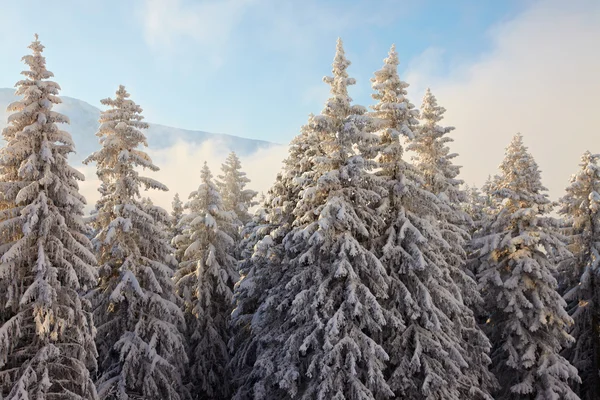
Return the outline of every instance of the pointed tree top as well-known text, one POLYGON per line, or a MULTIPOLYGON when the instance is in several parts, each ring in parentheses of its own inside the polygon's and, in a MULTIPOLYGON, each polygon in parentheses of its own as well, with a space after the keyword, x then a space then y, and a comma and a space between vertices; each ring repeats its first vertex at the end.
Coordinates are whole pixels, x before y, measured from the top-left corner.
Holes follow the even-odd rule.
POLYGON ((395 66, 399 65, 399 60, 397 52, 396 53, 396 48, 395 44, 392 44, 390 49, 388 53, 388 57, 384 59, 384 63, 386 64, 390 64, 395 66))
POLYGON ((231 151, 228 155, 227 160, 231 162, 235 161, 235 162, 239 161, 239 157, 238 157, 236 152, 235 151, 231 151))
POLYGON ((541 195, 541 192, 548 190, 541 184, 541 173, 535 160, 529 152, 523 141, 523 136, 518 132, 512 139, 505 152, 505 156, 500 166, 503 175, 498 180, 500 187, 509 188, 515 194, 519 193, 524 198, 529 198, 531 194, 540 195, 536 202, 548 203, 550 201, 546 199, 547 194, 541 195))
POLYGON ((37 56, 41 55, 45 47, 43 46, 39 40, 39 38, 38 33, 34 34, 34 41, 27 47, 32 50, 34 55, 37 56))
POLYGON ((442 120, 446 109, 438 105, 437 98, 433 94, 429 88, 427 88, 422 103, 420 111, 421 119, 425 120, 431 123, 436 123, 442 120))
POLYGON ((522 152, 526 152, 527 148, 524 144, 523 139, 523 135, 520 133, 516 133, 513 137, 507 149, 507 151, 522 152))
POLYGON ((430 87, 426 88, 425 94, 423 98, 422 105, 429 104, 437 105, 437 100, 435 96, 431 91, 430 87))
POLYGON ((328 102, 328 105, 334 98, 343 103, 349 104, 352 100, 348 95, 348 91, 347 86, 355 84, 355 78, 349 78, 346 70, 351 63, 345 56, 343 45, 341 38, 338 38, 335 55, 332 66, 332 76, 327 76, 323 78, 324 82, 330 85, 331 88, 330 93, 332 96, 328 102))
POLYGON ((202 168, 201 173, 201 179, 203 183, 209 183, 212 179, 212 174, 209 167, 208 166, 207 162, 205 161, 202 168))
POLYGON ((583 166, 587 166, 591 164, 596 164, 600 158, 600 154, 595 154, 591 153, 588 149, 582 154, 581 159, 581 165, 583 166))
MULTIPOLYGON (((22 74, 28 77, 33 80, 40 80, 47 79, 53 76, 52 72, 46 70, 46 62, 45 58, 42 54, 45 47, 42 45, 37 34, 34 35, 34 41, 27 47, 32 50, 33 55, 26 55, 22 57, 23 62, 28 65, 30 69, 29 71, 23 71, 22 74)), ((54 86, 58 88, 58 84, 54 86)))
POLYGON ((341 38, 338 38, 336 46, 336 53, 334 59, 332 71, 334 76, 342 76, 347 77, 345 71, 350 64, 351 64, 349 60, 345 57, 345 52, 341 38))
POLYGON ((130 95, 127 91, 124 85, 120 84, 116 92, 117 98, 123 99, 126 98, 130 97, 130 95))

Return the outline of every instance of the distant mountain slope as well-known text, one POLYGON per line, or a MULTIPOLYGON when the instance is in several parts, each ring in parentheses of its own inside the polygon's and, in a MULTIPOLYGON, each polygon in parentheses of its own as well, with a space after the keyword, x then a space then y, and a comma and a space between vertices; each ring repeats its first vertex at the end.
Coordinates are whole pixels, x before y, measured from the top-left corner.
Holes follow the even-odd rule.
MULTIPOLYGON (((248 139, 225 134, 218 134, 200 131, 192 131, 150 123, 150 127, 146 132, 149 147, 155 149, 168 148, 179 140, 192 144, 198 144, 210 140, 216 141, 223 148, 229 151, 234 151, 240 155, 247 155, 253 153, 259 149, 271 146, 273 143, 257 140, 248 139)), ((68 116, 71 123, 63 128, 71 134, 75 143, 77 153, 72 157, 72 162, 79 162, 99 148, 98 139, 95 134, 99 125, 98 120, 101 110, 83 101, 65 96, 61 96, 63 103, 54 109, 68 116)), ((0 88, 0 130, 6 126, 8 113, 6 111, 7 106, 18 98, 14 95, 14 89, 0 88)))

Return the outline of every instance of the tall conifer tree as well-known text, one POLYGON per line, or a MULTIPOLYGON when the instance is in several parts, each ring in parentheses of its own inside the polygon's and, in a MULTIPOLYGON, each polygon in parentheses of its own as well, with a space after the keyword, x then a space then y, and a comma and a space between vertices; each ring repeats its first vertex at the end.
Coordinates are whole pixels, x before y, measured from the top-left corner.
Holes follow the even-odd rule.
POLYGON ((492 359, 493 369, 501 384, 497 399, 521 399, 525 397, 542 400, 551 399, 579 399, 569 386, 569 381, 580 381, 576 370, 559 352, 574 340, 567 332, 572 320, 564 309, 565 303, 556 290, 557 283, 553 275, 556 269, 556 260, 568 256, 562 236, 557 233, 558 222, 547 215, 551 210, 552 204, 545 194, 537 164, 523 143, 522 137, 519 133, 512 140, 506 151, 504 160, 500 166, 501 174, 495 182, 495 195, 498 199, 499 209, 482 232, 473 242, 478 262, 479 282, 484 295, 488 319, 486 329, 493 345, 492 359))
POLYGON ((191 193, 187 208, 189 212, 179 223, 184 226, 182 234, 175 239, 182 254, 182 261, 175 277, 177 291, 183 299, 189 335, 190 359, 189 377, 191 382, 193 397, 199 399, 224 399, 230 397, 230 377, 228 371, 229 355, 227 346, 230 338, 230 316, 232 309, 233 286, 238 279, 234 254, 235 242, 227 233, 235 217, 234 213, 225 210, 218 190, 212 179, 212 175, 206 163, 201 172, 201 184, 197 191, 191 193))
POLYGON ((440 229, 440 223, 449 226, 442 211, 451 211, 445 198, 431 193, 421 172, 403 159, 401 137, 414 138, 413 129, 417 129, 414 108, 406 97, 407 84, 398 77, 398 56, 393 46, 382 69, 376 72, 372 82, 376 104, 371 115, 375 120, 379 139, 378 177, 386 192, 378 208, 385 222, 375 247, 390 277, 388 300, 383 302, 388 324, 382 328, 384 348, 390 356, 387 372, 388 383, 397 398, 425 398, 438 399, 489 398, 489 390, 494 384, 493 376, 487 371, 489 342, 476 325, 472 312, 464 303, 461 290, 452 277, 461 276, 461 283, 468 280, 447 254, 452 251, 440 229))
POLYGON ((159 399, 180 400, 185 394, 181 382, 187 360, 183 337, 184 319, 174 292, 172 278, 176 263, 164 229, 169 219, 166 211, 143 200, 140 194, 141 188, 167 190, 163 184, 139 174, 136 167, 157 171, 150 158, 139 146, 148 144, 142 130, 149 126, 143 121, 142 108, 129 98, 129 93, 120 85, 114 98, 100 101, 109 108, 101 114, 98 134, 102 148, 87 158, 86 163, 93 162, 97 163, 97 174, 102 183, 101 194, 92 223, 97 233, 93 241, 100 266, 100 283, 94 294, 94 317, 98 328, 97 343, 100 354, 100 373, 97 383, 100 396, 104 399, 159 399))
POLYGON ((313 162, 312 170, 297 179, 300 185, 300 199, 294 210, 295 221, 283 241, 285 253, 280 266, 284 276, 270 282, 270 291, 260 306, 255 317, 261 348, 254 367, 258 378, 254 388, 255 398, 266 399, 295 396, 314 399, 372 399, 392 396, 383 374, 388 356, 376 340, 385 324, 385 318, 379 300, 387 296, 388 278, 376 255, 370 250, 371 241, 383 222, 373 206, 380 201, 379 186, 367 171, 373 162, 356 149, 368 149, 376 138, 365 131, 370 119, 364 116, 365 108, 351 104, 347 86, 356 83, 345 71, 350 63, 345 56, 341 40, 338 40, 333 66, 333 76, 324 78, 331 88, 331 96, 321 114, 313 117, 307 131, 309 142, 319 145, 318 156, 304 155, 311 160, 298 160, 299 164, 313 162))
POLYGON ((561 269, 564 281, 569 290, 565 295, 574 324, 570 332, 576 339, 576 344, 563 353, 578 370, 583 383, 578 387, 580 397, 584 400, 600 400, 600 234, 600 167, 598 163, 600 155, 587 152, 581 157, 580 170, 572 176, 566 194, 561 200, 560 214, 566 219, 569 248, 573 255, 562 262, 561 269))
POLYGON ((0 330, 0 398, 14 400, 97 399, 96 391, 88 370, 96 367, 95 331, 89 303, 82 295, 96 284, 95 260, 82 218, 85 199, 79 194, 77 181, 82 181, 84 176, 68 164, 67 156, 74 151, 74 145, 70 134, 60 129, 58 124, 70 122, 67 117, 52 110, 53 106, 60 103, 58 84, 48 79, 54 76, 47 68, 45 58, 42 54, 44 48, 36 36, 31 46, 32 54, 22 57, 29 69, 21 73, 26 77, 17 83, 16 94, 24 97, 9 106, 9 125, 2 133, 7 145, 0 150, 0 190, 3 206, 0 212, 0 230, 3 234, 0 246, 0 284, 3 308, 0 330))

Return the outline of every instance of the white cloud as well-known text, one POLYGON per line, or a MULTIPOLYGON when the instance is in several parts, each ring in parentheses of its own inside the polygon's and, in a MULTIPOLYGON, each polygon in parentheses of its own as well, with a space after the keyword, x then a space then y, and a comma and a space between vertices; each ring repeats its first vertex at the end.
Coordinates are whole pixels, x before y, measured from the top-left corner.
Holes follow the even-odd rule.
POLYGON ((407 15, 420 6, 416 2, 398 7, 396 0, 381 0, 376 8, 369 2, 358 2, 345 4, 343 8, 338 4, 330 4, 317 0, 288 1, 274 0, 141 0, 140 15, 147 44, 160 50, 159 55, 178 49, 185 52, 189 45, 179 46, 181 42, 190 39, 203 51, 203 55, 216 67, 225 62, 231 47, 238 45, 251 38, 252 44, 270 51, 286 51, 290 57, 307 57, 315 53, 315 45, 322 41, 324 37, 342 35, 347 31, 366 26, 379 26, 389 24, 402 15, 407 15), (248 27, 240 28, 247 21, 248 27))
POLYGON ((211 49, 207 55, 212 64, 217 67, 223 62, 222 55, 219 49, 227 43, 234 29, 241 19, 247 8, 255 0, 220 0, 216 1, 204 0, 189 2, 182 0, 144 0, 141 9, 141 16, 143 21, 145 37, 149 44, 162 50, 175 47, 177 41, 183 38, 189 37, 202 46, 211 49))
MULTIPOLYGON (((145 197, 149 197, 158 205, 170 211, 171 207, 171 202, 175 193, 179 193, 181 199, 185 201, 190 192, 198 188, 200 177, 200 171, 204 162, 206 161, 215 177, 221 173, 220 167, 229 152, 219 142, 210 140, 198 145, 193 145, 180 141, 165 149, 149 149, 148 152, 154 163, 161 168, 158 172, 145 171, 146 175, 163 183, 169 187, 169 192, 162 192, 154 190, 140 193, 145 197)), ((242 167, 251 181, 247 188, 266 193, 274 182, 277 174, 281 169, 281 163, 287 154, 287 146, 274 146, 263 148, 247 156, 240 156, 242 167)), ((98 188, 99 182, 95 174, 95 166, 85 166, 78 169, 86 175, 86 180, 80 184, 80 192, 86 197, 88 204, 87 211, 91 210, 99 197, 98 188)))
POLYGON ((475 63, 458 66, 449 75, 441 76, 431 64, 439 61, 440 49, 431 50, 413 62, 406 78, 411 85, 410 92, 416 105, 420 106, 420 99, 414 94, 423 95, 425 82, 429 85, 441 104, 448 109, 444 122, 457 128, 452 134, 455 139, 452 150, 460 154, 457 162, 463 166, 462 177, 467 183, 481 185, 488 174, 495 174, 511 137, 518 132, 522 132, 526 144, 540 166, 544 183, 550 190, 551 198, 561 197, 570 175, 577 170, 580 155, 586 150, 600 153, 600 118, 598 94, 600 90, 600 54, 597 50, 600 42, 600 3, 592 0, 563 1, 552 0, 533 2, 526 11, 513 19, 494 27, 490 32, 493 42, 493 49, 475 63))

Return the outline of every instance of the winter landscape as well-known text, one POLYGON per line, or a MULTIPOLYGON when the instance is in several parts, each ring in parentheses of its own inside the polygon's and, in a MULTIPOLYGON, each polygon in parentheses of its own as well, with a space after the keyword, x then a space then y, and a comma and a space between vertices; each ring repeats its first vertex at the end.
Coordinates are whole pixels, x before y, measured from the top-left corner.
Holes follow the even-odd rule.
POLYGON ((473 1, 408 3, 391 0, 341 2, 253 0, 145 0, 96 4, 63 0, 50 9, 39 1, 6 5, 0 32, 0 348, 0 400, 277 400, 282 399, 325 400, 448 399, 600 400, 600 136, 600 77, 600 4, 595 0, 478 2, 473 1), (106 33, 103 16, 111 16, 114 30, 106 33))

